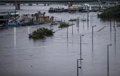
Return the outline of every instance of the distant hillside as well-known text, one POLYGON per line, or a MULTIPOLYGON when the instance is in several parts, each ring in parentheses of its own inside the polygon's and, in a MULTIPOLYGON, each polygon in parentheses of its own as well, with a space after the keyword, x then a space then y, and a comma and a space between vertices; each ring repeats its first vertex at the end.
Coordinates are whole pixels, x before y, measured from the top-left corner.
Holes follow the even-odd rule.
POLYGON ((120 21, 120 5, 112 7, 111 7, 105 10, 104 9, 104 13, 103 11, 102 13, 98 15, 98 17, 106 19, 111 19, 109 18, 114 19, 119 19, 120 21))

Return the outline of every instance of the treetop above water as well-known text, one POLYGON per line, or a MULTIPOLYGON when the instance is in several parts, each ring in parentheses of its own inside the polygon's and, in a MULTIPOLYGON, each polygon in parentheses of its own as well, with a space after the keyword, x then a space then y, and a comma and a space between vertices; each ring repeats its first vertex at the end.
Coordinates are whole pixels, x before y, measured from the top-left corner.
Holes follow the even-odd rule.
POLYGON ((113 19, 120 20, 120 5, 116 5, 118 6, 111 7, 105 10, 100 14, 97 16, 104 19, 113 19))

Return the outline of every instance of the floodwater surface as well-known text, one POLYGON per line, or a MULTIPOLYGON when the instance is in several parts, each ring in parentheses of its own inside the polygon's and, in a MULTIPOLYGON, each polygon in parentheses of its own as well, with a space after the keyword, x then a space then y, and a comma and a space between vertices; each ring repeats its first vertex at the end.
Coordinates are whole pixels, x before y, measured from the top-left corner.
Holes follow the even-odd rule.
MULTIPOLYGON (((84 34, 84 36, 82 36, 82 59, 83 57, 82 64, 82 69, 79 69, 79 75, 82 76, 106 76, 107 74, 107 44, 113 43, 109 50, 109 66, 110 76, 120 76, 120 59, 119 61, 120 55, 120 46, 119 48, 120 42, 120 27, 117 27, 118 22, 114 22, 114 21, 111 22, 112 26, 112 29, 110 29, 110 22, 108 21, 102 21, 98 18, 97 17, 97 12, 93 12, 89 13, 89 18, 88 16, 89 21, 82 21, 82 19, 86 19, 87 17, 87 13, 51 13, 51 14, 47 12, 50 7, 64 7, 66 8, 67 6, 58 5, 42 6, 40 5, 36 6, 28 6, 22 5, 20 11, 19 9, 20 14, 29 14, 34 13, 40 10, 42 12, 46 12, 46 15, 53 16, 54 16, 56 20, 68 21, 69 19, 74 18, 79 18, 80 23, 78 27, 75 21, 74 23, 73 21, 74 25, 67 28, 62 29, 56 32, 55 32, 53 37, 49 37, 43 40, 39 40, 35 41, 31 39, 28 38, 28 35, 33 31, 41 27, 45 27, 51 29, 55 30, 53 31, 58 30, 58 25, 53 25, 53 27, 48 26, 50 24, 32 26, 18 27, 13 27, 5 29, 0 31, 0 76, 77 76, 77 61, 80 57, 80 34, 84 34), (93 38, 93 51, 92 48, 92 26, 93 26, 96 25, 96 27, 94 27, 93 38)), ((12 10, 15 8, 12 6, 2 6, 1 5, 0 10, 12 10)))

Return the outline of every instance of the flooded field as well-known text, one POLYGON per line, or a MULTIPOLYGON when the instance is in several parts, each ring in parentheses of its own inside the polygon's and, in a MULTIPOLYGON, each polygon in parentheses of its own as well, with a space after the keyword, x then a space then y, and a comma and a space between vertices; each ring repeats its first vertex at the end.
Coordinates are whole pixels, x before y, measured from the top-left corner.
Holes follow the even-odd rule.
MULTIPOLYGON (((21 14, 31 14, 37 12, 37 11, 46 12, 46 14, 50 16, 54 16, 56 20, 69 21, 67 20, 77 18, 79 17, 80 22, 79 26, 77 26, 75 21, 74 23, 73 21, 74 25, 64 29, 62 29, 56 32, 55 33, 53 37, 49 37, 43 40, 32 41, 34 40, 27 38, 30 33, 38 28, 43 27, 49 28, 55 30, 53 31, 58 30, 58 25, 53 25, 53 27, 50 27, 49 24, 32 26, 18 27, 13 27, 5 29, 0 31, 0 76, 77 76, 77 61, 80 57, 80 34, 85 34, 82 38, 82 59, 83 57, 82 64, 82 69, 79 69, 79 76, 107 76, 107 44, 113 43, 112 44, 111 48, 110 46, 109 55, 109 63, 110 69, 109 67, 110 76, 119 76, 120 74, 120 59, 119 61, 120 55, 120 46, 119 48, 120 42, 120 27, 116 26, 120 23, 112 21, 111 24, 111 28, 110 26, 110 22, 108 21, 103 21, 98 18, 97 17, 97 12, 90 12, 89 14, 85 13, 51 13, 51 14, 47 12, 50 7, 64 7, 66 8, 68 6, 56 5, 44 6, 38 5, 40 6, 33 5, 35 6, 21 6, 21 10, 17 11, 21 14), (94 32, 93 42, 94 40, 93 47, 93 51, 92 48, 92 26, 93 26, 96 25, 96 27, 94 27, 94 32), (89 21, 84 21, 81 19, 86 19, 88 17, 89 21)), ((2 6, 1 5, 0 10, 13 10, 15 6, 2 6)))

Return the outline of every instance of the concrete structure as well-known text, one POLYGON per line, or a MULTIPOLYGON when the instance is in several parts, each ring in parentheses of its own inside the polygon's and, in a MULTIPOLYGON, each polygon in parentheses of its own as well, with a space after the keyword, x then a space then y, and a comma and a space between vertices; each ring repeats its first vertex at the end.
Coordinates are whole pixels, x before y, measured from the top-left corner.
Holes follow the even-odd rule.
POLYGON ((100 2, 98 3, 103 2, 109 1, 107 2, 111 1, 115 1, 113 2, 118 1, 120 1, 120 0, 0 0, 0 3, 13 3, 15 5, 16 9, 16 10, 20 10, 20 4, 23 3, 41 3, 45 4, 50 3, 70 3, 68 2, 73 3, 79 3, 92 2, 100 2))

